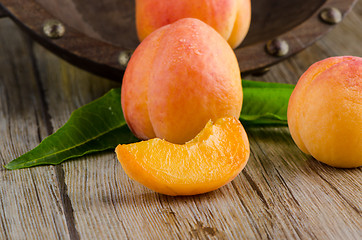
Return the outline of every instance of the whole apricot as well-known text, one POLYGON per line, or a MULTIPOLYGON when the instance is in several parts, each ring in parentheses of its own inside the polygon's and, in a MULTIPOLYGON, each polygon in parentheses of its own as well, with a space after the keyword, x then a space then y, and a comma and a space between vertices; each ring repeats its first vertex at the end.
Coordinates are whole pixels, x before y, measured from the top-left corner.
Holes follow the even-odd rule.
POLYGON ((196 18, 206 23, 212 27, 224 37, 229 43, 232 48, 237 47, 245 37, 249 29, 251 17, 251 5, 250 0, 200 0, 196 1, 184 0, 136 0, 136 24, 138 36, 141 41, 152 32, 161 27, 169 24, 183 18, 196 18))
POLYGON ((123 78, 122 89, 122 107, 125 119, 132 132, 140 139, 147 139, 158 137, 174 143, 184 143, 196 136, 210 119, 214 121, 219 118, 229 116, 239 117, 242 105, 242 91, 240 71, 235 54, 228 44, 213 28, 199 20, 190 18, 186 18, 160 28, 152 33, 137 47, 128 64, 123 78))
POLYGON ((347 168, 358 167, 362 165, 362 62, 362 58, 349 56, 335 57, 325 59, 314 64, 301 76, 290 98, 288 108, 288 123, 291 135, 296 144, 303 152, 311 155, 316 159, 331 166, 343 168, 347 168))

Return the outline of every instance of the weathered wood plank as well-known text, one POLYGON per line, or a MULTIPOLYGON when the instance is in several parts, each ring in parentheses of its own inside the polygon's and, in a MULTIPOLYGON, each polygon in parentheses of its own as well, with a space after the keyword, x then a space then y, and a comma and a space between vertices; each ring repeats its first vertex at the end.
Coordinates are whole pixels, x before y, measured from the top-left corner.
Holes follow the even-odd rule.
MULTIPOLYGON (((9 19, 0 19, 0 137, 0 164, 3 165, 34 147, 48 134, 41 90, 33 64, 32 53, 29 49, 29 39, 23 36, 9 19)), ((14 171, 9 171, 1 167, 0 172, 0 239, 66 239, 68 235, 57 177, 53 167, 43 167, 14 171)))
MULTIPOLYGON (((361 177, 361 169, 342 170, 329 167, 316 161, 310 157, 304 156, 293 143, 286 128, 262 128, 249 130, 249 137, 255 141, 252 151, 256 161, 249 163, 247 172, 256 186, 260 186, 260 192, 265 199, 266 205, 273 217, 274 221, 281 218, 290 223, 289 227, 297 233, 298 238, 305 239, 357 239, 360 234, 361 218, 361 212, 356 207, 361 204, 361 177), (347 179, 349 188, 337 192, 332 186, 341 179, 347 179), (353 196, 356 206, 343 196, 346 192, 353 196), (324 176, 320 176, 322 171, 324 176)), ((288 232, 288 226, 280 230, 288 232)), ((277 230, 272 236, 278 236, 277 230)))
MULTIPOLYGON (((34 45, 34 49, 38 66, 42 69, 40 76, 46 95, 52 124, 56 130, 63 125, 69 118, 72 111, 101 96, 112 88, 121 86, 119 83, 114 82, 100 78, 78 69, 61 60, 38 45, 34 45)), ((84 206, 87 210, 92 199, 95 197, 96 192, 93 185, 97 183, 94 181, 88 182, 88 169, 90 168, 92 172, 99 172, 100 169, 112 169, 101 164, 107 160, 102 153, 97 159, 93 156, 87 157, 77 160, 66 162, 62 167, 64 170, 64 179, 71 202, 70 211, 72 211, 76 226, 76 232, 81 236, 87 239, 94 239, 102 236, 95 231, 98 222, 103 224, 109 212, 105 211, 98 214, 92 211, 90 216, 81 210, 84 206), (92 159, 97 160, 93 165, 88 166, 88 161, 92 162, 92 159), (86 196, 89 192, 93 196, 86 196), (93 224, 88 222, 97 221, 93 224), (84 195, 88 198, 83 199, 84 195), (80 202, 81 198, 84 202, 80 202)), ((96 207, 95 203, 90 205, 95 207, 94 211, 102 211, 101 206, 96 207)), ((107 232, 107 228, 104 226, 103 231, 107 232)), ((116 239, 118 235, 112 235, 116 239)), ((109 237, 109 235, 103 235, 103 237, 109 237)), ((93 176, 96 174, 89 174, 93 176)))

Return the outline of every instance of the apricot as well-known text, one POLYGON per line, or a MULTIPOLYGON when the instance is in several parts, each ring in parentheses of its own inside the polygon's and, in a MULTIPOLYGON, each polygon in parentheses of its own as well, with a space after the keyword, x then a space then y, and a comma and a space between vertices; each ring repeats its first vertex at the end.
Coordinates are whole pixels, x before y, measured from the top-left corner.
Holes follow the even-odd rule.
POLYGON ((211 27, 197 19, 186 18, 160 28, 149 35, 136 49, 129 62, 124 75, 122 85, 122 107, 125 119, 132 132, 139 138, 144 140, 156 137, 175 143, 184 143, 196 136, 210 119, 215 120, 227 116, 239 117, 242 105, 242 91, 240 71, 236 57, 233 51, 226 41, 211 27))
POLYGON ((245 166, 248 160, 250 153, 250 149, 248 139, 245 130, 239 121, 233 117, 226 117, 218 120, 213 124, 210 120, 206 125, 204 129, 192 140, 182 145, 174 144, 158 138, 136 143, 117 146, 116 151, 118 159, 127 175, 150 189, 163 194, 175 196, 176 195, 191 195, 205 193, 219 188, 233 180, 241 171, 245 166))
POLYGON ((245 37, 249 29, 251 18, 251 5, 250 0, 200 0, 196 1, 184 0, 175 0, 171 1, 167 0, 136 0, 136 24, 138 36, 142 42, 150 33, 163 26, 174 22, 183 18, 196 18, 206 23, 212 27, 227 40, 232 48, 237 47, 245 37))
POLYGON ((331 166, 343 168, 347 168, 358 167, 362 165, 362 65, 362 58, 349 56, 335 57, 325 59, 314 64, 301 76, 290 98, 288 108, 288 123, 291 135, 296 144, 304 153, 312 155, 316 159, 331 166))

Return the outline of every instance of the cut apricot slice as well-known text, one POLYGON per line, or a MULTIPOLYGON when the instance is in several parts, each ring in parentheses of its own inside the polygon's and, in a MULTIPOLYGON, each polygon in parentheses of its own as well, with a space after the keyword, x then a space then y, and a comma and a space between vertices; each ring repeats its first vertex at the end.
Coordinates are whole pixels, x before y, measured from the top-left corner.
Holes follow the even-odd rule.
POLYGON ((241 171, 245 166, 248 160, 250 153, 249 142, 245 131, 239 120, 233 117, 226 117, 218 120, 213 124, 210 120, 206 125, 204 129, 192 140, 182 145, 174 144, 158 138, 131 144, 117 146, 116 151, 118 159, 127 175, 147 187, 157 192, 168 195, 192 195, 204 193, 217 189, 233 180, 241 171))

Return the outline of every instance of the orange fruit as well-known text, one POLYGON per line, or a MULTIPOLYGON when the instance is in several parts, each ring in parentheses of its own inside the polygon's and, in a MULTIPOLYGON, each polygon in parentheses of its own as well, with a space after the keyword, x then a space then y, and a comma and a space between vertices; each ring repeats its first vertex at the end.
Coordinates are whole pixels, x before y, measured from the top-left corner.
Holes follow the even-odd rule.
POLYGON ((240 69, 234 52, 226 41, 212 27, 197 19, 185 18, 152 32, 137 48, 128 63, 122 82, 122 89, 121 98, 123 114, 130 129, 139 139, 146 140, 156 137, 161 138, 173 143, 183 144, 192 139, 201 131, 210 118, 215 121, 219 118, 230 116, 239 117, 242 106, 243 95, 241 81, 240 69))
POLYGON ((199 134, 194 139, 181 145, 168 142, 158 138, 131 144, 121 145, 117 146, 116 151, 118 159, 127 175, 145 186, 157 192, 168 195, 191 195, 205 193, 219 188, 234 179, 246 165, 250 154, 249 142, 245 131, 239 120, 233 117, 226 117, 217 120, 214 124, 210 120, 199 134))

